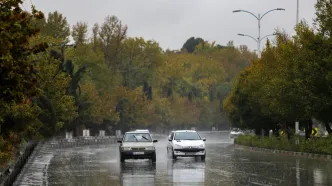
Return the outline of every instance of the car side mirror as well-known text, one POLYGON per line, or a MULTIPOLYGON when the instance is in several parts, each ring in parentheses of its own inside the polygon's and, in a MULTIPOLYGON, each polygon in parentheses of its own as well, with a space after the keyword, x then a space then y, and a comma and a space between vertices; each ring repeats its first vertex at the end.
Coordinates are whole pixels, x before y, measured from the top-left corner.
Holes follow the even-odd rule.
POLYGON ((171 141, 173 140, 169 138, 168 141, 172 142, 171 141))
POLYGON ((116 141, 119 143, 122 143, 122 141, 120 140, 116 141))
POLYGON ((204 138, 201 140, 206 141, 206 139, 204 138))
POLYGON ((153 140, 153 144, 154 143, 158 142, 158 140, 153 140))

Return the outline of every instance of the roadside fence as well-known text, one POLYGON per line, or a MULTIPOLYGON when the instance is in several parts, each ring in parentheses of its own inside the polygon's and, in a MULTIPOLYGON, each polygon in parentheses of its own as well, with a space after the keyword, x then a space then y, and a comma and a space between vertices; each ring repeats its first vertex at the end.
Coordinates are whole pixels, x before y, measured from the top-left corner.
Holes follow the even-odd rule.
POLYGON ((0 186, 9 186, 13 185, 14 182, 17 177, 20 173, 24 166, 27 162, 30 156, 34 150, 38 143, 34 141, 28 143, 22 155, 18 157, 14 166, 13 169, 9 168, 3 173, 0 179, 0 186))
POLYGON ((101 136, 96 137, 90 136, 88 137, 79 137, 68 139, 56 139, 58 138, 48 140, 47 143, 50 148, 70 148, 83 146, 96 145, 112 144, 117 143, 118 140, 121 140, 121 137, 111 136, 107 136, 99 137, 101 136))

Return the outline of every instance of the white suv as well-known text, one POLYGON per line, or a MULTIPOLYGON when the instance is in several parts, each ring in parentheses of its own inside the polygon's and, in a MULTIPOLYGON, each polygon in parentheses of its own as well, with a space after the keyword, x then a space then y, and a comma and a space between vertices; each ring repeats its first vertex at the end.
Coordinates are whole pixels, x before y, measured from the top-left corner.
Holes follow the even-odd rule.
POLYGON ((190 130, 180 130, 178 131, 172 131, 169 136, 168 139, 167 152, 171 152, 172 154, 172 158, 175 159, 178 157, 201 157, 202 160, 205 160, 206 154, 205 147, 205 143, 206 139, 200 137, 200 136, 196 131, 190 130))

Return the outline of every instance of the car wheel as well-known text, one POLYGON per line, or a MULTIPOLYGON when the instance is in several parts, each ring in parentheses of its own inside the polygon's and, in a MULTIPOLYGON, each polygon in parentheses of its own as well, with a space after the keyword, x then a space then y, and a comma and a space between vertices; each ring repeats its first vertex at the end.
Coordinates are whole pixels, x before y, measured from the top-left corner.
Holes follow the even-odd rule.
POLYGON ((174 151, 173 149, 172 154, 172 159, 177 159, 177 156, 175 156, 174 151))
POLYGON ((125 162, 125 158, 121 155, 120 156, 120 162, 123 163, 125 162))
POLYGON ((154 154, 151 159, 153 164, 154 163, 156 162, 156 154, 154 154))
POLYGON ((205 161, 206 155, 202 155, 204 156, 201 156, 201 160, 204 161, 205 161))

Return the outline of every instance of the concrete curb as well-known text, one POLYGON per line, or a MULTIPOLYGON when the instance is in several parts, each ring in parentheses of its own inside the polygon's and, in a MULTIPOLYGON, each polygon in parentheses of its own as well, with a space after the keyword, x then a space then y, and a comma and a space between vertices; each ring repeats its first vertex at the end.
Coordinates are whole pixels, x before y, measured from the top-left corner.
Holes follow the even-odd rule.
POLYGON ((284 155, 289 156, 293 156, 306 158, 311 159, 315 159, 328 161, 332 161, 332 156, 330 155, 318 154, 302 152, 297 152, 281 150, 273 149, 269 149, 254 147, 240 145, 234 144, 234 148, 237 149, 251 151, 256 152, 260 152, 276 154, 284 155))

